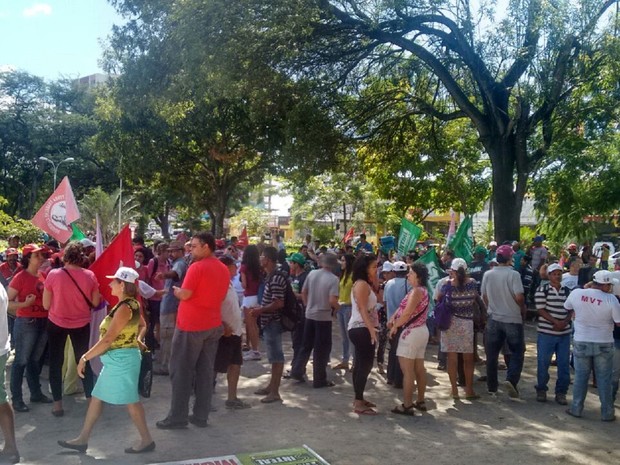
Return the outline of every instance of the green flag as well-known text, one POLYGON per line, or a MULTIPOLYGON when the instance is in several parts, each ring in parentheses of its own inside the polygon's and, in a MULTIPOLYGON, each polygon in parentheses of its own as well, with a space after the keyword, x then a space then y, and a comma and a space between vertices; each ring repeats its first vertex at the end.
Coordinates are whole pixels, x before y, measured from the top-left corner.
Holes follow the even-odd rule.
POLYGON ((85 234, 79 229, 75 223, 71 223, 72 231, 72 235, 69 240, 72 241, 78 241, 82 239, 86 238, 85 234))
POLYGON ((422 231, 422 229, 413 223, 404 218, 402 218, 401 225, 397 248, 397 252, 401 257, 405 257, 408 252, 414 248, 417 241, 422 231))
POLYGON ((472 219, 470 216, 466 216, 461 223, 456 233, 447 247, 454 252, 456 257, 464 259, 467 262, 471 262, 473 255, 473 228, 472 219))
POLYGON ((429 304, 431 309, 434 307, 433 298, 435 288, 440 279, 442 279, 446 274, 443 270, 435 249, 434 246, 415 262, 425 265, 427 267, 429 274, 427 288, 429 296, 429 304))

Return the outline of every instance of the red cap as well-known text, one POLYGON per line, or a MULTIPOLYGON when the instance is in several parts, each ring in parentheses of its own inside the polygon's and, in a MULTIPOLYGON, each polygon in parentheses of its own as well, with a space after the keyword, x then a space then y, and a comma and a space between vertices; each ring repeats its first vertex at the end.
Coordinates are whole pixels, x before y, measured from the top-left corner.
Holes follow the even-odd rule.
POLYGON ((219 248, 224 248, 226 246, 225 241, 221 239, 218 239, 214 242, 216 242, 216 247, 219 248))
POLYGON ((5 252, 5 256, 15 255, 19 255, 19 253, 17 249, 13 248, 7 248, 5 252))
POLYGON ((38 246, 37 244, 31 243, 26 245, 22 248, 22 255, 25 256, 29 255, 29 254, 42 251, 48 250, 44 247, 38 246))
POLYGON ((510 258, 514 255, 514 251, 511 245, 502 245, 497 248, 496 253, 498 255, 500 255, 506 258, 510 258))

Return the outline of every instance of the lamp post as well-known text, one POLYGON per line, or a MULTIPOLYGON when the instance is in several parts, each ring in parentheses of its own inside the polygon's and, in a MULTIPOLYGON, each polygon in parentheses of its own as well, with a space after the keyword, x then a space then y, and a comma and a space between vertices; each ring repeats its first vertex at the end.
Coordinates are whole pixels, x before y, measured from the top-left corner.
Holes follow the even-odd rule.
POLYGON ((55 162, 48 158, 41 156, 38 160, 49 162, 53 167, 53 192, 56 188, 57 176, 58 169, 62 163, 67 162, 71 162, 75 161, 73 157, 68 157, 56 164, 55 162))

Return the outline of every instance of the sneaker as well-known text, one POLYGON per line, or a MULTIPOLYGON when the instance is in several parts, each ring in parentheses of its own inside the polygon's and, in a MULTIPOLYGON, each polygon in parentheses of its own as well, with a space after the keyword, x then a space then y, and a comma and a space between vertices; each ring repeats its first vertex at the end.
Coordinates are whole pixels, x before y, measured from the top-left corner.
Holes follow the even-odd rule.
POLYGON ((336 370, 347 370, 349 369, 349 365, 348 362, 344 362, 344 361, 336 365, 331 369, 336 370))
POLYGON ((236 399, 232 400, 228 400, 224 403, 227 409, 232 409, 237 410, 250 408, 252 406, 251 405, 245 402, 240 399, 236 399))
POLYGON ((257 361, 261 360, 261 356, 260 352, 256 351, 250 350, 243 355, 243 360, 246 361, 257 361))
POLYGON ((507 391, 509 397, 511 398, 518 399, 519 397, 519 392, 517 388, 510 381, 506 380, 503 385, 507 391))
MULTIPOLYGON (((537 394, 536 399, 538 402, 546 402, 547 400, 547 395, 546 391, 542 390, 537 390, 537 394)), ((556 396, 556 402, 558 397, 559 396, 556 396)))
POLYGON ((487 393, 490 397, 495 398, 497 398, 497 392, 495 391, 487 391, 487 393))
POLYGON ((438 364, 436 369, 442 371, 446 371, 446 366, 443 364, 438 364))
POLYGON ((555 399, 556 403, 557 403, 560 405, 568 405, 567 399, 565 394, 556 394, 555 399))

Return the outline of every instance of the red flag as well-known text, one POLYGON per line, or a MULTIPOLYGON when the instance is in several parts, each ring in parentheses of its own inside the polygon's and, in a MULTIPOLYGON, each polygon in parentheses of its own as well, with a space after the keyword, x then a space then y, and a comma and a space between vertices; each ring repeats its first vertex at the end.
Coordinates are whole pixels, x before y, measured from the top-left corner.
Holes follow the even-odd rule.
POLYGON ((353 227, 351 227, 349 231, 344 236, 342 241, 346 244, 349 241, 353 239, 355 233, 353 227))
POLYGON ((244 227, 239 237, 238 236, 237 246, 243 248, 247 246, 249 241, 248 238, 247 229, 248 228, 244 227))
POLYGON ((120 266, 127 266, 135 269, 134 252, 131 240, 131 230, 127 224, 89 268, 96 276, 99 283, 99 288, 102 295, 111 306, 117 303, 118 299, 111 295, 109 284, 111 279, 106 278, 107 275, 113 275, 120 266))
POLYGON ((71 224, 81 217, 70 185, 68 177, 65 176, 54 192, 47 200, 35 215, 31 221, 34 225, 41 229, 62 243, 67 242, 71 237, 73 232, 71 224))

